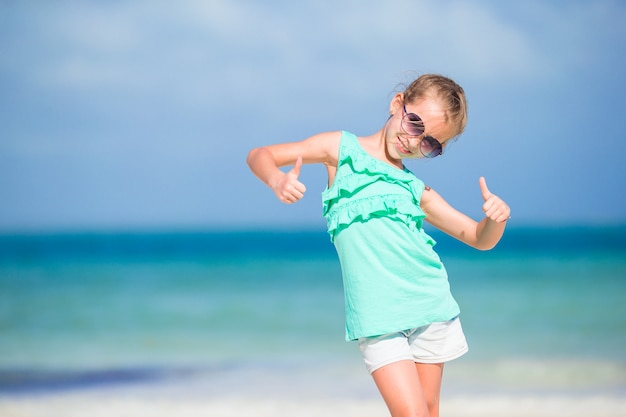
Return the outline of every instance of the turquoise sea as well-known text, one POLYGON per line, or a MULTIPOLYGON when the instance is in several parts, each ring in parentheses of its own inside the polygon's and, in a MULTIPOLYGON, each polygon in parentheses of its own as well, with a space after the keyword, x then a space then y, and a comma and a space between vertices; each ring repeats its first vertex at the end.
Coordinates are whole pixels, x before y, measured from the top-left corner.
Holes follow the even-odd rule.
MULTIPOLYGON (((363 367, 356 344, 344 342, 343 301, 340 270, 333 247, 324 230, 297 230, 278 232, 251 231, 104 233, 0 234, 0 415, 6 415, 34 399, 113 393, 139 398, 175 398, 177 402, 199 397, 206 401, 255 395, 262 397, 378 399, 374 386, 363 367)), ((510 227, 497 249, 485 252, 476 251, 431 230, 438 243, 436 247, 448 269, 453 292, 462 309, 461 317, 471 352, 446 366, 442 402, 465 395, 548 396, 572 398, 607 396, 617 401, 618 412, 626 393, 626 227, 510 227)), ((48 415, 36 409, 19 415, 48 415)))

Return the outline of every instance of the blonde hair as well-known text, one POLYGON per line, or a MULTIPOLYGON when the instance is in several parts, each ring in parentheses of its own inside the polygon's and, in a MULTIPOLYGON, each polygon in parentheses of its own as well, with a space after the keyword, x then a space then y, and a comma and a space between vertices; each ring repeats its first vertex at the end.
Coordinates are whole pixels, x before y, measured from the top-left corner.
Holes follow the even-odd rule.
POLYGON ((442 75, 434 74, 425 74, 420 76, 409 85, 405 90, 403 94, 405 104, 412 103, 417 100, 429 97, 437 99, 443 107, 446 113, 447 121, 455 131, 454 137, 460 135, 465 128, 467 121, 467 103, 465 94, 463 88, 451 79, 442 75))

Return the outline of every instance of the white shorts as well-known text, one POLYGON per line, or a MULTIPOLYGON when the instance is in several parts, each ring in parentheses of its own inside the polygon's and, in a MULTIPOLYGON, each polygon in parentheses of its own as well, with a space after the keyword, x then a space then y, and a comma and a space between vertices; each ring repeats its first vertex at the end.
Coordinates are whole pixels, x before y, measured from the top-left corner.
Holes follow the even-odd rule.
POLYGON ((418 363, 443 363, 457 358, 468 352, 468 346, 458 317, 449 321, 443 322, 437 322, 421 327, 405 331, 378 336, 357 339, 367 369, 370 374, 376 370, 386 365, 403 360, 412 360, 418 363))

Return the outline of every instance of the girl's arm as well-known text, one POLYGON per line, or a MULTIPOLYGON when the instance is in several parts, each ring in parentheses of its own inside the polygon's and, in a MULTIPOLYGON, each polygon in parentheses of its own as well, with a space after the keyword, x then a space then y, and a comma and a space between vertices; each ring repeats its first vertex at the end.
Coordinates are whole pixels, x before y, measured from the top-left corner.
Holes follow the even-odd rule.
POLYGON ((329 132, 316 135, 302 141, 267 146, 256 148, 250 151, 247 158, 247 163, 254 174, 264 183, 273 190, 279 200, 288 204, 294 203, 303 197, 306 187, 298 179, 302 163, 322 163, 336 166, 341 132, 329 132), (293 165, 290 171, 284 172, 278 168, 293 165))
POLYGON ((420 204, 426 215, 426 220, 434 226, 455 238, 477 249, 484 250, 492 249, 498 242, 502 236, 506 225, 506 221, 510 215, 510 208, 505 202, 488 190, 485 179, 481 176, 479 183, 484 201, 483 208, 486 217, 478 223, 474 220, 450 206, 439 194, 429 188, 424 191, 420 204))

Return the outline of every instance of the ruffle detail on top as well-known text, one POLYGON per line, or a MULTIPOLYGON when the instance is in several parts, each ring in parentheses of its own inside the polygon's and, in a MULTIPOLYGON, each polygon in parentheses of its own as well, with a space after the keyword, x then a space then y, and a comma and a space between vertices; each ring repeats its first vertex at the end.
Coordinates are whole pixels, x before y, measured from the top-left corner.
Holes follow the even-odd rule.
POLYGON ((405 223, 410 229, 421 228, 425 214, 418 205, 425 185, 408 170, 401 170, 393 167, 371 156, 362 148, 353 134, 344 131, 341 141, 337 171, 333 184, 322 193, 323 207, 323 214, 327 221, 328 231, 332 241, 339 232, 355 222, 365 222, 372 219, 385 217, 405 223), (389 192, 375 193, 367 192, 366 188, 380 182, 385 183, 381 185, 389 192), (363 191, 362 197, 358 194, 363 191))

